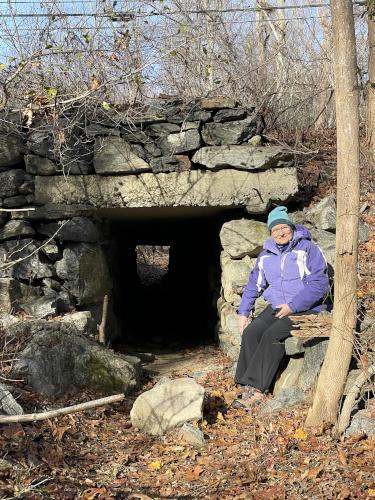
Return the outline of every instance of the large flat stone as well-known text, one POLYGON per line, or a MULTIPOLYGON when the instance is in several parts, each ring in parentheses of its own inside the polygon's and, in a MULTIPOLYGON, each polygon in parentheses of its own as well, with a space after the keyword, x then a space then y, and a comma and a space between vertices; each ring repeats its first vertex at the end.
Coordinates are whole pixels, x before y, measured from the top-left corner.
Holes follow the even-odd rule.
POLYGON ((56 266, 57 274, 60 278, 65 280, 70 293, 76 297, 79 305, 84 305, 96 303, 102 303, 103 297, 109 293, 111 287, 109 273, 105 257, 100 245, 89 243, 69 243, 65 248, 63 254, 63 259, 57 262, 56 266))
POLYGON ((162 150, 163 154, 166 155, 182 153, 198 149, 201 145, 201 137, 199 131, 195 129, 190 129, 177 133, 173 133, 159 139, 157 143, 158 147, 162 150))
POLYGON ((251 117, 251 116, 243 120, 220 123, 210 122, 205 124, 202 129, 202 138, 207 145, 213 145, 217 146, 226 145, 239 144, 248 140, 253 136, 259 134, 262 130, 261 120, 257 116, 251 117))
POLYGON ((298 188, 295 168, 284 168, 257 172, 246 172, 227 169, 217 172, 203 172, 198 170, 178 173, 176 172, 155 174, 147 173, 136 176, 78 176, 72 177, 67 181, 61 177, 36 177, 35 192, 35 199, 37 204, 51 203, 65 205, 84 205, 88 207, 102 208, 125 207, 131 208, 193 206, 245 207, 251 213, 264 213, 267 209, 271 200, 284 203, 292 195, 297 192, 298 188))
POLYGON ((95 172, 99 174, 134 173, 150 169, 149 164, 132 151, 130 144, 118 137, 106 137, 104 138, 97 138, 95 143, 94 164, 95 172))
POLYGON ((220 239, 223 249, 234 259, 239 259, 248 255, 252 257, 256 257, 262 249, 265 241, 269 238, 269 231, 267 226, 265 223, 248 219, 242 219, 238 220, 234 220, 224 223, 220 232, 220 239))
POLYGON ((293 161, 293 154, 289 151, 278 146, 254 146, 249 143, 244 145, 233 145, 223 146, 203 147, 194 154, 192 161, 205 166, 210 169, 215 170, 226 168, 234 168, 243 170, 264 169, 287 166, 291 166, 293 161))

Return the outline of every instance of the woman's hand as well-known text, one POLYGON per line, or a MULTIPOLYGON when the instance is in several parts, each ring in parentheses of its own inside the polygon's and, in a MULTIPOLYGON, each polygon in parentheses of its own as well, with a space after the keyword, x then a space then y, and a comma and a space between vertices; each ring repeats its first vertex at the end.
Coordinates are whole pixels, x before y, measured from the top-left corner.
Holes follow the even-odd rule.
POLYGON ((282 318, 287 316, 293 312, 288 305, 289 304, 282 304, 277 306, 277 310, 278 308, 279 310, 275 315, 278 319, 282 319, 282 318))
POLYGON ((249 322, 249 318, 245 316, 241 316, 240 314, 239 319, 239 328, 241 335, 248 324, 249 322))

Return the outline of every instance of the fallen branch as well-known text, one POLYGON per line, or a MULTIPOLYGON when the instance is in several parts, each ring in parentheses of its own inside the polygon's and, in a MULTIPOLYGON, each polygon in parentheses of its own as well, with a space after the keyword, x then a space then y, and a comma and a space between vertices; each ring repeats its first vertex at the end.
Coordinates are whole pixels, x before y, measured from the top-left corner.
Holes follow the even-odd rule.
POLYGON ((29 414, 6 416, 0 416, 0 424, 33 422, 43 420, 73 413, 97 407, 124 400, 126 396, 123 394, 117 394, 111 396, 71 406, 45 412, 29 414))
POLYGON ((345 432, 346 428, 349 426, 350 418, 353 408, 357 402, 357 398, 363 386, 375 373, 375 364, 372 364, 371 366, 363 370, 359 375, 350 391, 347 395, 345 399, 339 419, 336 427, 337 431, 340 435, 345 432))
POLYGON ((297 330, 292 330, 290 335, 302 338, 329 337, 331 332, 332 324, 332 314, 309 314, 311 315, 290 316, 290 318, 293 322, 293 327, 298 328, 297 330))

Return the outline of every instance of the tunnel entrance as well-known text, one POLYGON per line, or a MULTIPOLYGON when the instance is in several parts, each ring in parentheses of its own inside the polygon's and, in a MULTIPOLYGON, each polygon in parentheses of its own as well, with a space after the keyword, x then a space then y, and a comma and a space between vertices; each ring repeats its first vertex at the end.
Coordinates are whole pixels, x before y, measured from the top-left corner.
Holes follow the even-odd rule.
POLYGON ((221 250, 219 232, 225 218, 222 212, 208 209, 176 209, 169 210, 153 209, 151 213, 147 208, 142 215, 142 210, 132 210, 125 214, 124 210, 105 215, 108 221, 109 237, 109 260, 113 282, 113 310, 119 322, 120 337, 119 342, 139 348, 176 347, 180 348, 198 345, 216 343, 215 331, 218 319, 216 305, 220 292, 220 254, 221 250))

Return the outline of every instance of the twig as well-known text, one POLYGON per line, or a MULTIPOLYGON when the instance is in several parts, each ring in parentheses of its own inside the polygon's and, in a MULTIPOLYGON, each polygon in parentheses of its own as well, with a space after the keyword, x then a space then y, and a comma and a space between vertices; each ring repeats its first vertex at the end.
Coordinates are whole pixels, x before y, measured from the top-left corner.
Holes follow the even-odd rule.
POLYGON ((29 211, 33 211, 37 209, 35 207, 31 207, 29 208, 15 208, 17 209, 11 208, 13 209, 0 208, 0 211, 3 212, 18 212, 29 211))
POLYGON ((29 414, 6 416, 0 416, 0 424, 13 423, 21 423, 39 421, 73 413, 97 407, 124 400, 125 396, 123 393, 114 395, 71 406, 45 412, 29 414))

